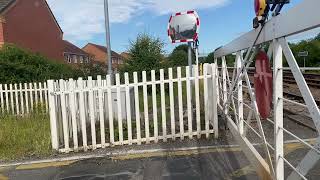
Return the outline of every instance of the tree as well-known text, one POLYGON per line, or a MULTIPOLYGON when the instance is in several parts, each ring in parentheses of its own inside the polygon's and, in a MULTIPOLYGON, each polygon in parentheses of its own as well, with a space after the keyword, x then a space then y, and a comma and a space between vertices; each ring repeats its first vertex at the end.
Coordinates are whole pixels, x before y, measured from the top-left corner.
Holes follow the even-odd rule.
POLYGON ((188 53, 188 45, 186 44, 180 44, 182 45, 178 45, 178 46, 174 48, 173 52, 182 50, 183 51, 186 53, 188 53))
POLYGON ((139 34, 135 40, 130 42, 130 46, 128 51, 131 55, 124 65, 121 67, 120 71, 123 72, 137 72, 146 71, 157 70, 161 67, 161 63, 164 58, 163 54, 163 50, 164 44, 159 38, 153 37, 147 34, 143 33, 144 34, 139 34))
POLYGON ((210 52, 212 53, 209 53, 207 57, 206 57, 204 62, 202 63, 214 63, 214 52, 210 52))
MULTIPOLYGON (((230 54, 230 55, 225 56, 227 65, 229 67, 234 67, 235 59, 235 55, 230 54)), ((214 63, 214 58, 215 60, 214 53, 215 52, 210 52, 212 53, 209 53, 207 57, 206 57, 204 62, 202 63, 214 63)), ((220 67, 222 63, 221 58, 220 57, 217 62, 220 67)))
MULTIPOLYGON (((188 46, 187 44, 183 44, 176 47, 175 48, 170 55, 168 59, 169 59, 169 63, 170 65, 175 67, 176 66, 188 66, 188 46)), ((192 51, 192 62, 195 63, 195 59, 196 59, 194 51, 192 51)))
MULTIPOLYGON (((308 51, 309 53, 308 57, 306 57, 306 66, 309 67, 320 66, 319 62, 320 52, 320 34, 315 37, 315 38, 307 40, 303 40, 297 43, 294 43, 290 44, 290 47, 293 53, 294 54, 298 64, 300 65, 300 67, 304 66, 304 57, 300 57, 298 56, 299 52, 304 51, 308 51)), ((287 65, 287 62, 285 62, 285 65, 287 65)))
POLYGON ((314 39, 318 41, 320 41, 320 32, 314 39))
POLYGON ((178 51, 173 51, 169 57, 169 64, 171 67, 182 66, 187 66, 188 64, 188 54, 183 50, 176 50, 178 51))

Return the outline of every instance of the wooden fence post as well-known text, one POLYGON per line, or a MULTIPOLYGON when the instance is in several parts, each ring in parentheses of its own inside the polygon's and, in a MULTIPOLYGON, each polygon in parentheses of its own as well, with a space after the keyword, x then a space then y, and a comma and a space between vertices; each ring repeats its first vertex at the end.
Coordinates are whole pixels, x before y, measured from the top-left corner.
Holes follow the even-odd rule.
POLYGON ((213 121, 214 133, 214 137, 217 139, 219 137, 219 133, 218 114, 218 110, 217 110, 219 102, 219 90, 218 81, 217 70, 218 72, 217 64, 213 64, 211 65, 212 69, 212 76, 213 94, 213 104, 212 102, 213 108, 212 115, 213 121))
POLYGON ((54 150, 58 150, 59 148, 58 132, 57 125, 56 107, 55 100, 55 95, 53 94, 55 90, 54 89, 54 82, 53 80, 49 80, 47 81, 48 87, 48 93, 49 99, 48 97, 49 103, 49 107, 50 119, 51 135, 52 147, 54 150))

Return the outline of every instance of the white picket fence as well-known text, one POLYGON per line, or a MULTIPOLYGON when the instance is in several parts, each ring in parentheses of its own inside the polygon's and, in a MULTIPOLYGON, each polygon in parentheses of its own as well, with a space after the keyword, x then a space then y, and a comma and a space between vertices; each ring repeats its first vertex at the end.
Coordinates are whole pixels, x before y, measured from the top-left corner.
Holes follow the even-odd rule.
POLYGON ((48 91, 46 83, 21 83, 17 84, 0 84, 0 115, 27 115, 35 112, 40 113, 44 113, 48 111, 48 91))
POLYGON ((205 64, 203 67, 203 73, 199 73, 198 65, 193 67, 194 76, 191 78, 189 67, 173 69, 169 68, 167 72, 160 70, 158 79, 155 71, 151 71, 149 77, 145 71, 138 75, 138 73, 133 73, 133 82, 130 82, 129 73, 124 73, 124 82, 121 82, 121 78, 119 74, 115 74, 115 85, 111 85, 110 77, 106 75, 105 79, 100 76, 94 81, 90 76, 87 81, 80 78, 77 80, 69 79, 68 81, 62 80, 56 81, 52 80, 48 80, 50 118, 51 124, 52 145, 53 149, 65 152, 102 148, 118 145, 128 145, 155 142, 161 140, 165 142, 169 139, 175 140, 178 138, 183 139, 188 136, 191 139, 195 136, 200 139, 202 135, 208 138, 212 134, 218 135, 217 105, 216 70, 215 64, 205 64), (141 76, 142 81, 138 82, 141 76), (166 79, 164 75, 168 75, 166 79))

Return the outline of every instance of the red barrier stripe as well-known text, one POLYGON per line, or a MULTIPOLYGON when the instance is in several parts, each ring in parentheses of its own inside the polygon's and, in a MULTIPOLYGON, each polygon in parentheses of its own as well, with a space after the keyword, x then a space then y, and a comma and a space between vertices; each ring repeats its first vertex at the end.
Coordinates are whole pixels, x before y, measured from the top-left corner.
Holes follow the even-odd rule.
POLYGON ((169 23, 170 23, 173 17, 172 16, 171 14, 169 21, 169 23))
POLYGON ((201 25, 200 24, 200 21, 198 17, 197 19, 197 26, 201 25))
POLYGON ((177 13, 176 12, 176 16, 182 15, 181 14, 181 12, 177 13))
POLYGON ((187 40, 180 40, 180 42, 187 42, 187 40))
POLYGON ((195 40, 198 38, 198 33, 194 33, 196 34, 193 36, 194 41, 195 40))
POLYGON ((195 12, 193 11, 187 11, 187 14, 193 14, 195 12))

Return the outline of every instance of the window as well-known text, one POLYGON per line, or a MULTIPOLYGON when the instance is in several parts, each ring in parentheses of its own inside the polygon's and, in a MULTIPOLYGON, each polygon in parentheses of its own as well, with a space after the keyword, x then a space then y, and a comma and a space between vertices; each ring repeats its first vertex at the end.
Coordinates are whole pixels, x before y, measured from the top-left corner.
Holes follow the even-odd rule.
POLYGON ((68 60, 67 58, 68 62, 68 63, 72 63, 72 56, 70 55, 68 55, 68 60))
POLYGON ((83 63, 84 59, 84 57, 82 56, 80 56, 80 63, 83 63))
POLYGON ((77 55, 73 55, 73 62, 76 63, 77 63, 77 55))
POLYGON ((64 54, 64 59, 67 63, 68 61, 68 55, 66 54, 64 54))
POLYGON ((112 59, 112 64, 117 64, 117 59, 113 58, 112 59))

